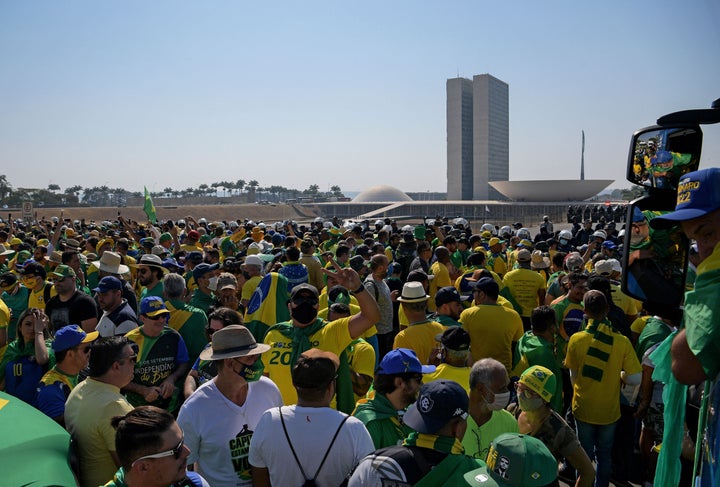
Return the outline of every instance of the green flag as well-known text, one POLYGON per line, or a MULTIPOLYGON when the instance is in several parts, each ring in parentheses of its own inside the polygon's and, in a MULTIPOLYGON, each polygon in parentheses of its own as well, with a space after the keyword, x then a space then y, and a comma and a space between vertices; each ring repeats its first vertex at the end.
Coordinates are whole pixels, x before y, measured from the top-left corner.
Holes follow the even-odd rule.
POLYGON ((146 187, 144 187, 144 204, 143 209, 148 219, 153 223, 157 223, 156 211, 150 195, 146 187))

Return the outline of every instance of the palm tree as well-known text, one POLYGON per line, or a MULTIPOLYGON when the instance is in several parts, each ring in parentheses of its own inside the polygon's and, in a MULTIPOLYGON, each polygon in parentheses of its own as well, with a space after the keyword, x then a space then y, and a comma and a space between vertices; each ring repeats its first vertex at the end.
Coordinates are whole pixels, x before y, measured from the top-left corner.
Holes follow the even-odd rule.
POLYGON ((5 199, 11 195, 12 191, 12 186, 7 180, 6 175, 0 175, 0 202, 5 203, 5 199))
POLYGON ((245 180, 241 179, 239 179, 235 184, 235 186, 238 190, 238 194, 242 193, 242 191, 246 184, 245 180))

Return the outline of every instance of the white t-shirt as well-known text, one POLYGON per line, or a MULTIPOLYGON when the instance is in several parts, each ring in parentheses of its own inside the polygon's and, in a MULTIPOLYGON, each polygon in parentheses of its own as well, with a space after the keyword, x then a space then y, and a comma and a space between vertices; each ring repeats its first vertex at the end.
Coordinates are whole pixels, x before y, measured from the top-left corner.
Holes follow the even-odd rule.
MULTIPOLYGON (((290 440, 308 479, 314 476, 341 422, 346 415, 328 407, 302 407, 293 405, 282 407, 282 414, 290 440)), ((257 426, 251 442, 249 459, 252 466, 269 469, 271 485, 284 486, 301 486, 305 481, 290 448, 282 426, 278 408, 273 408, 265 412, 257 426)), ((321 487, 339 485, 349 476, 360 461, 375 449, 371 438, 363 423, 355 417, 349 417, 341 429, 316 479, 316 484, 321 487)))
POLYGON ((214 380, 206 382, 189 397, 180 409, 177 421, 184 433, 185 443, 191 451, 187 464, 198 463, 198 471, 213 487, 234 486, 252 486, 250 467, 248 456, 251 438, 258 422, 267 409, 279 406, 283 403, 279 389, 269 378, 261 377, 259 381, 250 382, 247 397, 243 406, 239 406, 223 395, 217 387, 214 380))

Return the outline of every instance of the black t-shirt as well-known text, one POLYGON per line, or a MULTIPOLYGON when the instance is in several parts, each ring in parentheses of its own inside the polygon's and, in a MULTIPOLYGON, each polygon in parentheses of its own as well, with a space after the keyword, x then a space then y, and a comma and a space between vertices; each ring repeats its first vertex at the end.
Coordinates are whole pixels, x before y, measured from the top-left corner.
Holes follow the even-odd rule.
POLYGON ((70 324, 76 324, 80 325, 83 320, 97 317, 97 310, 95 300, 89 296, 77 290, 68 301, 62 302, 57 294, 46 303, 45 312, 50 320, 50 326, 51 330, 56 331, 61 328, 70 324))

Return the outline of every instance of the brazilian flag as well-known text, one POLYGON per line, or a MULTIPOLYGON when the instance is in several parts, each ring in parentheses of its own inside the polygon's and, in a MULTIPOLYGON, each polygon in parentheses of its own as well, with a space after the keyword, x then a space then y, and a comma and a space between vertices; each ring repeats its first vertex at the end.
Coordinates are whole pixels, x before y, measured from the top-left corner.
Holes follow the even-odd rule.
POLYGON ((245 325, 251 332, 258 342, 262 342, 268 328, 280 322, 289 321, 290 315, 287 304, 289 299, 288 282, 285 276, 272 272, 264 276, 253 293, 249 302, 244 319, 245 325))
POLYGON ((151 221, 153 224, 157 223, 156 211, 150 195, 146 187, 144 187, 144 204, 143 209, 149 221, 151 221))

